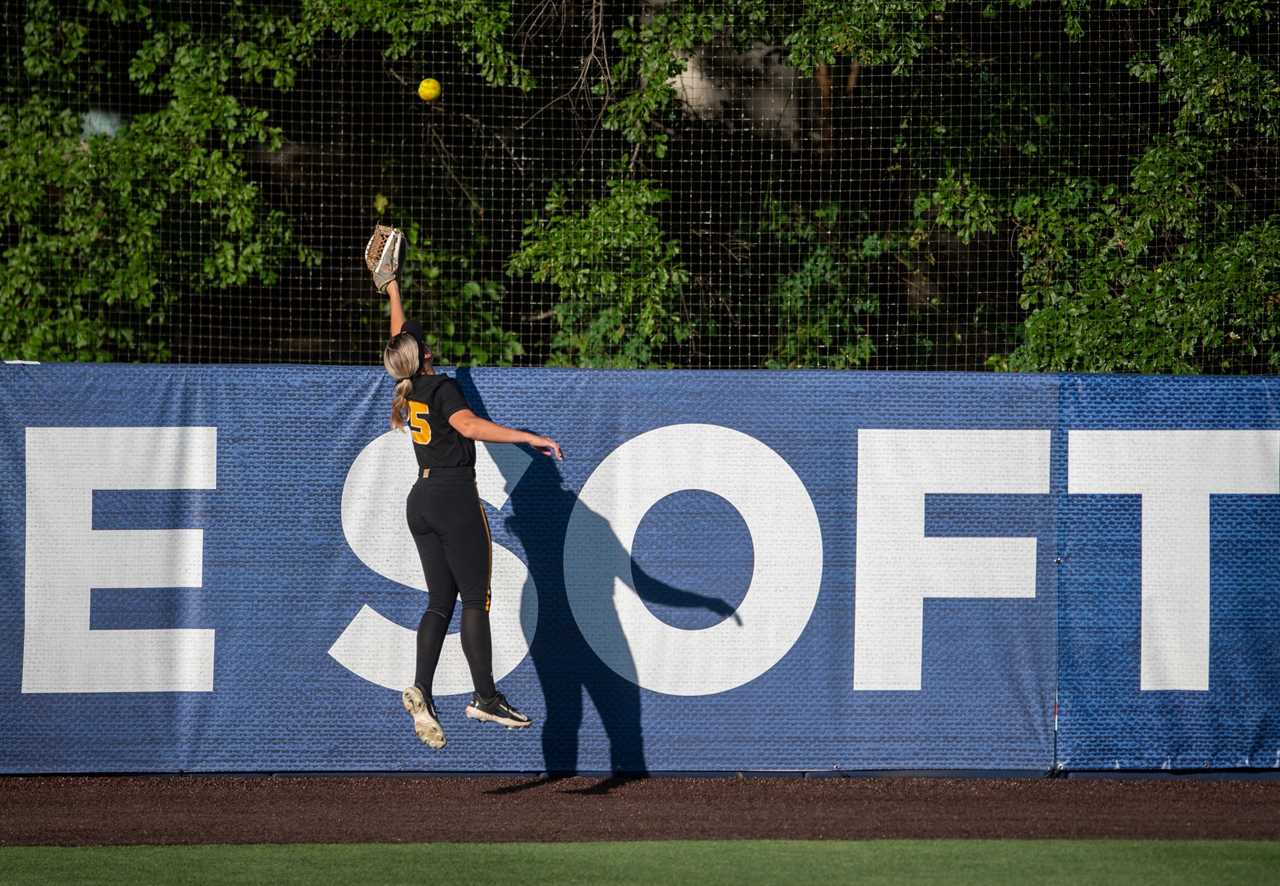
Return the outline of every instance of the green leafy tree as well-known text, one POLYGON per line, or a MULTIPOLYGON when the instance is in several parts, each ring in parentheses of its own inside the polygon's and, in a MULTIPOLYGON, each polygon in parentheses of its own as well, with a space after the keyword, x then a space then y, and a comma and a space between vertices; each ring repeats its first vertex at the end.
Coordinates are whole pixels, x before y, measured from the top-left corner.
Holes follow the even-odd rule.
POLYGON ((874 315, 879 305, 867 278, 867 260, 879 257, 878 244, 851 245, 841 234, 839 205, 821 207, 810 215, 795 207, 786 207, 770 195, 766 200, 762 233, 795 256, 796 266, 779 274, 771 294, 776 315, 774 345, 764 364, 769 368, 804 368, 845 369, 866 366, 875 349, 866 327, 867 318, 874 315))
MULTIPOLYGON (((458 41, 489 81, 527 87, 528 77, 498 39, 508 26, 509 8, 476 0, 393 6, 379 3, 313 2, 291 13, 246 0, 221 4, 217 18, 198 29, 173 4, 154 8, 121 0, 90 0, 80 5, 31 0, 24 7, 21 51, 7 53, 8 74, 0 116, 0 227, 4 232, 0 286, 0 355, 39 360, 165 359, 171 353, 165 328, 180 297, 197 297, 255 280, 271 287, 289 261, 313 266, 321 256, 297 241, 289 215, 267 204, 245 167, 246 147, 280 150, 284 136, 265 111, 240 97, 257 85, 288 92, 326 37, 348 37, 362 29, 384 34, 386 58, 398 58, 434 28, 457 27, 458 41), (141 111, 124 120, 92 112, 96 94, 125 77, 141 111), (122 39, 131 57, 125 69, 106 64, 107 47, 118 53, 122 39)), ((511 345, 486 332, 470 348, 474 354, 514 354, 511 345)), ((478 283, 478 301, 493 301, 495 291, 478 283)))
MULTIPOLYGON (((143 96, 158 92, 171 96, 166 104, 123 123, 109 118, 97 122, 87 111, 87 99, 78 109, 52 100, 50 86, 91 84, 106 72, 90 52, 91 25, 64 15, 63 5, 35 0, 27 4, 23 68, 6 88, 8 103, 0 109, 0 222, 8 232, 3 243, 4 274, 0 274, 0 352, 13 357, 45 360, 164 359, 168 352, 162 329, 180 292, 209 290, 259 277, 270 283, 285 255, 310 256, 295 249, 284 214, 263 208, 256 189, 241 173, 236 149, 247 141, 278 141, 261 111, 243 105, 224 90, 230 74, 227 60, 180 36, 190 32, 178 23, 146 42, 129 74, 143 96), (182 224, 198 215, 199 224, 182 224)), ((157 29, 161 26, 143 9, 103 3, 101 13, 114 21, 135 20, 157 29)))
POLYGON ((1254 59, 1229 48, 1222 35, 1194 30, 1217 18, 1237 32, 1265 13, 1260 5, 1249 3, 1226 4, 1212 12, 1206 4, 1187 4, 1185 23, 1160 50, 1158 62, 1134 61, 1133 74, 1144 81, 1161 83, 1161 100, 1178 106, 1171 128, 1137 157, 1126 185, 1103 185, 1094 179, 1070 177, 1019 198, 1014 208, 1024 265, 1022 301, 1033 310, 1026 322, 1024 343, 1003 364, 1012 369, 1196 373, 1280 366, 1280 216, 1254 204, 1231 178, 1225 158, 1244 149, 1275 158, 1280 147, 1280 77, 1254 59))
POLYGON ((611 180, 608 195, 580 209, 573 208, 567 188, 553 187, 545 206, 545 213, 525 226, 525 245, 511 257, 510 271, 556 287, 560 296, 554 307, 557 330, 552 340, 552 364, 628 368, 664 365, 663 346, 683 342, 692 331, 678 309, 688 273, 679 263, 679 245, 664 236, 653 208, 671 196, 648 181, 611 180))
POLYGON ((467 364, 511 365, 525 352, 517 334, 502 325, 502 312, 505 290, 501 282, 476 276, 473 256, 436 250, 429 240, 425 240, 419 223, 412 223, 405 230, 407 245, 404 268, 399 280, 405 293, 404 306, 407 315, 418 318, 427 332, 428 343, 438 364, 462 365, 467 364))
POLYGON ((4 9, 6 75, 0 107, 0 356, 34 359, 163 359, 172 354, 175 314, 244 287, 269 294, 341 249, 313 232, 357 230, 378 217, 415 231, 405 276, 450 360, 665 367, 732 350, 734 365, 1175 372, 1276 371, 1280 285, 1280 89, 1275 5, 1264 0, 1137 0, 959 3, 943 0, 731 0, 549 5, 536 0, 418 0, 405 4, 320 0, 289 4, 226 0, 212 9, 108 0, 34 0, 4 9), (411 130, 380 126, 341 102, 328 123, 280 112, 340 80, 331 59, 355 67, 371 108, 412 95, 416 70, 427 51, 449 51, 481 100, 415 118, 411 130), (743 125, 764 70, 739 70, 716 120, 689 113, 677 87, 696 65, 781 50, 796 80, 790 144, 743 125), (324 180, 362 176, 359 204, 318 225, 311 193, 291 202, 252 158, 281 158, 308 133, 328 146, 359 138, 374 169, 356 169, 356 153, 333 161, 324 180), (118 119, 94 112, 104 94, 127 96, 130 111, 118 119), (549 324, 528 317, 529 295, 550 295, 549 324), (690 160, 747 157, 739 176, 723 161, 704 174, 690 160), (435 186, 421 188, 423 154, 433 157, 435 186))

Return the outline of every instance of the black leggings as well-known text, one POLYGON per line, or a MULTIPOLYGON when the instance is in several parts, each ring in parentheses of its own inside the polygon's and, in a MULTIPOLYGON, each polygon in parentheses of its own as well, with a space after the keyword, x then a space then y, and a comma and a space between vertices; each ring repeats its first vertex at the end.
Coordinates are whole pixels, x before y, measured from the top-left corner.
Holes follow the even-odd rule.
POLYGON ((487 518, 476 489, 474 478, 467 472, 451 475, 435 471, 431 477, 417 480, 406 502, 406 518, 420 555, 429 595, 428 607, 421 620, 417 636, 417 658, 415 682, 426 696, 431 697, 432 681, 457 600, 462 599, 461 641, 476 692, 487 699, 496 693, 492 673, 492 650, 489 621, 492 551, 487 518))

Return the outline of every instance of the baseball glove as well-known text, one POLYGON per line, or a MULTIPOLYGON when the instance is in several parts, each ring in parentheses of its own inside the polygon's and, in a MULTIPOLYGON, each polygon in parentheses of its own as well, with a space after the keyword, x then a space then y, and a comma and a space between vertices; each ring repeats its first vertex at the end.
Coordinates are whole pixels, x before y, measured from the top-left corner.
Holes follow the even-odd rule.
POLYGON ((373 282, 379 292, 384 292, 389 284, 397 278, 397 274, 404 251, 404 239, 402 233, 394 227, 378 224, 368 242, 365 252, 365 262, 372 276, 373 282))

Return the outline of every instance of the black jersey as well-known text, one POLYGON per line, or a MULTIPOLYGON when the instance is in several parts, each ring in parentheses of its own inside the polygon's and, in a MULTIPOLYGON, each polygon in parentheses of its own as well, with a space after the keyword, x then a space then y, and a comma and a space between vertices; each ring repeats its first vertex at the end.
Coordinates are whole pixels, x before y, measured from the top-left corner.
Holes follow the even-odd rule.
POLYGON ((455 380, 446 376, 437 374, 416 376, 407 398, 407 422, 419 468, 433 468, 474 466, 476 462, 475 443, 458 433, 447 421, 457 411, 470 408, 455 380))
MULTIPOLYGON (((447 420, 457 411, 469 408, 464 396, 454 380, 445 375, 416 375, 407 398, 407 422, 420 468, 474 467, 476 459, 474 442, 457 433, 447 420)), ((400 331, 409 333, 417 341, 421 354, 425 348, 425 338, 423 328, 417 321, 406 319, 400 331)))

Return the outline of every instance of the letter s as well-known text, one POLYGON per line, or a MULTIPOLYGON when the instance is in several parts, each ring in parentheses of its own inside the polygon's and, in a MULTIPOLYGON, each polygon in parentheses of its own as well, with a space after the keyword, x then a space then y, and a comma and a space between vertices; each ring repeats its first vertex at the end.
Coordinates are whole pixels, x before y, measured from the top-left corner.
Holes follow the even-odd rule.
MULTIPOLYGON (((344 484, 341 506, 342 530, 353 552, 370 570, 400 584, 426 591, 419 555, 405 522, 405 500, 419 471, 408 437, 398 431, 388 431, 368 444, 354 460, 344 484)), ((329 650, 329 655, 344 667, 365 680, 387 688, 401 689, 413 683, 416 652, 416 631, 393 622, 369 606, 364 604, 329 650)), ((499 680, 514 670, 526 656, 537 621, 537 591, 527 568, 512 552, 494 542, 493 553, 491 626, 494 637, 494 677, 499 680)), ((512 445, 489 449, 477 443, 477 483, 481 499, 499 510, 533 459, 512 445)), ((446 639, 432 689, 438 695, 471 692, 471 678, 461 648, 460 635, 452 632, 446 639)))

